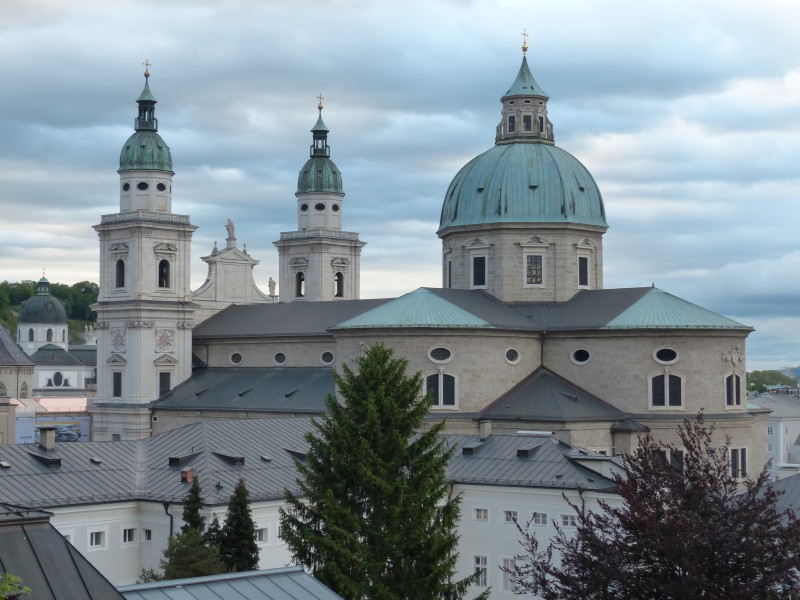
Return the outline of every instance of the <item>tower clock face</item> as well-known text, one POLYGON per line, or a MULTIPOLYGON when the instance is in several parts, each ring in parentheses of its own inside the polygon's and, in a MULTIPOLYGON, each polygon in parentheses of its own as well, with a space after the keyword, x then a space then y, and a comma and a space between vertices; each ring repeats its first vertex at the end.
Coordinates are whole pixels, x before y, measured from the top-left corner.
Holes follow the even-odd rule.
POLYGON ((121 329, 113 329, 111 332, 111 343, 112 347, 115 352, 125 352, 125 330, 121 329))

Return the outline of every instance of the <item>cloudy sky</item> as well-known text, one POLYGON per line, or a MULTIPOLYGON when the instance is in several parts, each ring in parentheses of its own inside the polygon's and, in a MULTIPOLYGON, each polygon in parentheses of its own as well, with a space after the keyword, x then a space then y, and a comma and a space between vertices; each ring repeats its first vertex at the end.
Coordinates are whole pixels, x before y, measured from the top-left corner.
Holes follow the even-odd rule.
MULTIPOLYGON (((216 240, 224 245, 226 218, 235 221, 238 240, 261 264, 255 269, 259 285, 278 275, 274 239, 296 227, 294 195, 298 171, 307 158, 318 93, 323 93, 332 156, 345 177, 345 227, 367 242, 362 259, 362 297, 394 296, 422 286, 439 286, 440 243, 435 233, 444 192, 461 165, 493 145, 502 94, 517 75, 523 27, 530 33, 528 59, 538 83, 549 94, 557 144, 579 158, 594 175, 603 194, 610 228, 605 238, 606 287, 656 286, 757 328, 748 340, 748 369, 800 365, 800 245, 798 241, 798 190, 800 171, 800 3, 795 0, 709 0, 412 1, 324 0, 134 1, 0 0, 0 51, 3 82, 0 86, 0 280, 38 279, 44 267, 51 282, 97 281, 98 243, 91 226, 118 209, 118 155, 133 126, 145 58, 152 62, 150 86, 156 98, 160 132, 172 151, 174 165, 173 212, 189 215, 199 228, 194 237, 193 256, 207 255, 216 240)), ((198 257, 193 260, 193 288, 202 284, 206 268, 198 257)))

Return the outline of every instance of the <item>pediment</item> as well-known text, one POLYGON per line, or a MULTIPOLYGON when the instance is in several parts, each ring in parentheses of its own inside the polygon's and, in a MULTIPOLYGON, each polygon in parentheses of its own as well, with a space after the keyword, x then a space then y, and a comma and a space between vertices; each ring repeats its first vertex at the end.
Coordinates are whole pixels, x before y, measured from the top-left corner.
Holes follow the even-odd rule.
POLYGON ((484 238, 475 237, 464 246, 469 249, 480 248, 488 248, 490 245, 489 241, 484 238))
POLYGON ((110 245, 109 250, 112 252, 127 252, 129 249, 129 245, 124 242, 115 243, 110 245))
POLYGON ((585 249, 590 250, 595 250, 596 247, 594 242, 588 238, 582 238, 576 245, 577 248, 585 249))
POLYGON ((160 356, 153 361, 153 365, 175 365, 179 362, 177 359, 170 355, 165 354, 160 356))
POLYGON ((107 364, 125 365, 127 362, 125 358, 118 354, 114 353, 106 360, 107 364))
POLYGON ((350 260, 346 258, 340 257, 336 257, 338 258, 333 258, 331 261, 331 265, 334 267, 350 266, 350 260))
POLYGON ((551 245, 551 242, 545 238, 536 234, 529 236, 520 241, 520 245, 523 247, 547 247, 551 245))
POLYGON ((176 253, 178 249, 175 244, 167 243, 159 243, 154 246, 154 252, 161 252, 176 253))
POLYGON ((297 257, 289 260, 289 265, 293 267, 307 267, 309 264, 309 260, 304 257, 297 257))

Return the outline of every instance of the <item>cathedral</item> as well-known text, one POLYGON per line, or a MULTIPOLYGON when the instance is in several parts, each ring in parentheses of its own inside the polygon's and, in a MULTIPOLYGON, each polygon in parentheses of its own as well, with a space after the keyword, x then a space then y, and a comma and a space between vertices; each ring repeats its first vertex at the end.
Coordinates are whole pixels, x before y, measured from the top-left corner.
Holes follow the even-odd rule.
POLYGON ((191 238, 196 228, 188 216, 172 212, 172 156, 160 134, 147 70, 133 133, 122 147, 119 168, 119 212, 103 215, 95 228, 100 244, 100 294, 97 304, 97 394, 90 406, 93 441, 138 439, 201 420, 233 418, 278 418, 322 413, 324 396, 335 391, 332 371, 354 363, 366 347, 381 341, 409 362, 409 373, 420 372, 431 401, 428 423, 446 420, 447 432, 487 436, 545 430, 571 446, 609 455, 630 451, 645 432, 664 442, 677 442, 676 425, 702 410, 721 440, 730 437, 732 461, 742 473, 765 462, 763 414, 748 410, 745 392, 745 342, 751 328, 653 287, 605 289, 603 283, 603 239, 608 227, 601 191, 583 163, 555 143, 554 126, 548 115, 549 97, 530 72, 524 44, 522 64, 502 100, 494 146, 468 162, 454 177, 444 195, 437 234, 442 241, 441 288, 420 288, 394 299, 359 299, 361 236, 344 229, 345 197, 342 173, 333 161, 320 103, 307 160, 299 172, 296 196, 297 229, 278 234, 279 278, 265 294, 255 285, 252 271, 258 261, 236 246, 235 225, 228 220, 226 247, 202 258, 208 265, 208 278, 197 291, 190 291, 191 238))

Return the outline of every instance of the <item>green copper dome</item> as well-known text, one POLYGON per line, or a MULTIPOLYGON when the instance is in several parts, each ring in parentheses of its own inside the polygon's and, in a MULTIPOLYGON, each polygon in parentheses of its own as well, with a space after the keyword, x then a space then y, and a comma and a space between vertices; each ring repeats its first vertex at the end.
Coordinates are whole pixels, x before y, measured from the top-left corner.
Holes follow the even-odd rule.
POLYGON ((322 103, 318 107, 320 114, 316 123, 312 129, 312 144, 310 148, 310 158, 299 172, 297 193, 314 192, 343 193, 342 178, 341 173, 330 158, 330 148, 327 142, 328 129, 321 118, 322 103))
POLYGON ((166 171, 172 173, 172 161, 170 149, 158 133, 158 122, 154 115, 156 101, 149 89, 148 81, 149 73, 145 73, 146 81, 145 86, 137 101, 139 106, 138 115, 135 121, 135 131, 125 143, 120 154, 120 166, 118 172, 133 170, 153 170, 166 171))
POLYGON ((607 228, 602 197, 595 181, 587 169, 571 154, 555 146, 552 125, 547 115, 547 96, 531 75, 525 56, 513 85, 501 99, 503 106, 501 121, 497 129, 496 145, 472 160, 459 171, 448 188, 442 208, 439 231, 452 227, 502 223, 570 223, 607 228))

